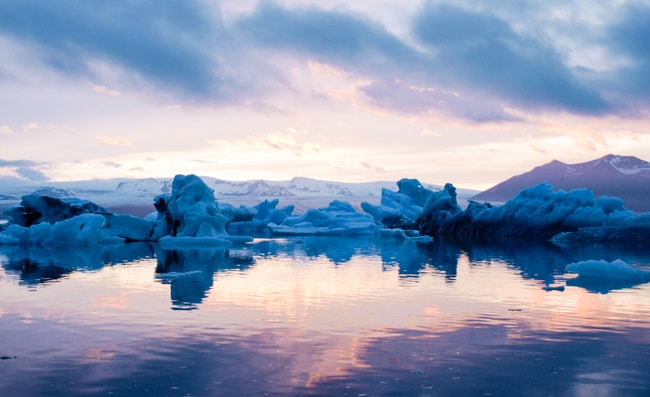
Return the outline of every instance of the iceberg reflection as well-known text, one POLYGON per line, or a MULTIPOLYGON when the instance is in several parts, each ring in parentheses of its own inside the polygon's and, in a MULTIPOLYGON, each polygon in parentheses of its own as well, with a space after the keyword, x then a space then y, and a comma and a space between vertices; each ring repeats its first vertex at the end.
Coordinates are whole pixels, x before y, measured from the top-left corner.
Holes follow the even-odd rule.
POLYGON ((364 236, 357 238, 331 237, 290 237, 279 239, 260 239, 219 249, 190 247, 168 250, 156 244, 126 244, 69 252, 16 247, 0 249, 0 300, 0 354, 1 360, 0 395, 324 395, 574 395, 596 385, 614 395, 646 395, 650 388, 646 369, 650 367, 650 297, 648 284, 620 290, 605 297, 582 287, 574 288, 564 266, 600 256, 648 266, 648 256, 640 251, 588 248, 567 251, 549 244, 469 244, 443 240, 428 244, 364 236), (542 288, 557 285, 568 287, 563 291, 542 288), (48 288, 22 288, 26 282, 48 288))

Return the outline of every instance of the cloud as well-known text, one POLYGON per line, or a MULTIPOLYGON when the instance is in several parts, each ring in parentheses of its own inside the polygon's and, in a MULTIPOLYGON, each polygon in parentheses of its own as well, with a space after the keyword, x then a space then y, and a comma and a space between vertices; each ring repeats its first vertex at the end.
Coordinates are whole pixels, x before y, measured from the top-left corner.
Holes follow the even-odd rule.
POLYGON ((563 60, 561 55, 552 45, 537 38, 515 32, 508 22, 486 13, 478 13, 447 5, 435 5, 428 3, 414 22, 414 34, 432 51, 431 66, 439 75, 465 91, 471 89, 483 94, 496 97, 514 106, 522 106, 533 109, 554 109, 583 114, 605 114, 609 109, 609 105, 597 91, 580 82, 563 60))
POLYGON ((45 163, 26 160, 10 160, 0 159, 0 169, 8 169, 17 175, 23 180, 28 180, 34 182, 41 182, 49 179, 47 176, 36 168, 45 165, 45 163))
POLYGON ((33 167, 42 164, 37 162, 28 160, 8 160, 0 159, 0 168, 12 168, 33 167))
POLYGON ((617 20, 613 24, 608 27, 609 46, 616 51, 628 55, 634 64, 645 64, 650 62, 650 44, 647 39, 650 29, 650 5, 633 3, 625 6, 623 11, 617 20))
POLYGON ((478 123, 512 121, 521 121, 520 118, 510 113, 506 109, 491 101, 479 100, 471 97, 466 97, 454 92, 432 87, 425 87, 409 86, 398 80, 388 82, 374 82, 359 88, 366 96, 370 104, 376 107, 408 114, 428 113, 429 112, 440 113, 473 121, 478 123))
POLYGON ((306 135, 307 131, 299 131, 289 127, 284 133, 277 132, 273 133, 269 133, 260 138, 253 139, 254 145, 261 147, 267 147, 276 150, 289 152, 298 157, 301 157, 307 154, 320 152, 322 146, 317 142, 297 142, 295 138, 297 134, 306 135))
MULTIPOLYGON (((294 128, 287 128, 283 131, 271 132, 254 136, 249 136, 243 139, 232 141, 224 139, 210 139, 206 140, 207 144, 212 147, 218 148, 223 151, 234 153, 247 153, 274 152, 282 154, 289 153, 297 157, 304 158, 320 155, 328 149, 319 142, 314 140, 307 140, 310 131, 305 130, 298 130, 294 128)), ((210 161, 200 160, 206 164, 214 164, 214 162, 210 161)), ((199 161, 195 159, 195 163, 199 161)))
POLYGON ((423 136, 436 137, 440 137, 445 135, 444 133, 430 128, 425 128, 419 133, 423 136))
POLYGON ((35 130, 39 128, 40 127, 38 123, 34 122, 29 122, 23 126, 23 130, 26 132, 30 131, 31 130, 35 130))
POLYGON ((347 80, 368 82, 356 87, 355 95, 365 96, 366 104, 383 111, 411 114, 439 113, 477 123, 521 121, 513 112, 559 112, 595 116, 647 111, 650 98, 650 50, 647 38, 650 33, 650 6, 631 2, 606 9, 610 12, 585 16, 582 3, 534 3, 506 2, 496 10, 475 2, 424 2, 410 18, 402 18, 398 37, 366 7, 340 8, 309 2, 260 2, 252 7, 241 7, 224 23, 220 5, 198 0, 162 3, 152 0, 132 0, 105 2, 23 0, 19 2, 0 1, 0 36, 29 49, 47 69, 68 77, 88 81, 93 92, 113 96, 155 89, 155 97, 180 107, 225 104, 247 105, 256 111, 281 112, 282 106, 272 101, 280 95, 312 91, 303 87, 310 82, 292 80, 291 69, 314 63, 346 73, 347 80), (587 53, 583 46, 615 60, 603 71, 597 63, 576 63, 574 57, 587 53), (106 65, 123 73, 104 73, 98 65, 106 65))
POLYGON ((104 161, 100 163, 102 164, 102 165, 107 167, 116 168, 121 168, 122 166, 121 164, 113 161, 104 161))
POLYGON ((359 161, 359 164, 363 167, 370 170, 374 171, 378 173, 385 173, 386 171, 386 169, 382 167, 378 166, 375 165, 365 161, 359 161))
POLYGON ((90 83, 91 88, 94 92, 105 95, 113 97, 119 97, 123 95, 118 91, 109 89, 105 86, 101 85, 97 85, 92 83, 90 83))
POLYGON ((38 170, 31 168, 25 167, 21 167, 14 170, 19 176, 30 181, 37 182, 41 182, 46 181, 49 179, 45 174, 38 170))
POLYGON ((265 47, 305 53, 317 59, 346 65, 351 68, 365 71, 369 68, 390 68, 397 63, 405 65, 415 59, 413 50, 391 34, 381 25, 357 14, 323 10, 313 7, 290 9, 281 7, 269 2, 262 2, 254 12, 240 20, 237 27, 246 37, 265 47))
POLYGON ((0 1, 0 32, 30 43, 40 49, 43 63, 66 75, 92 76, 91 59, 104 59, 138 74, 161 87, 192 97, 212 97, 219 94, 219 65, 211 54, 219 42, 220 24, 219 19, 208 19, 206 10, 200 6, 204 3, 197 1, 167 2, 130 0, 118 2, 103 2, 91 3, 73 0, 63 0, 45 3, 38 0, 27 0, 16 3, 0 1))
POLYGON ((133 143, 130 139, 123 137, 96 136, 95 140, 97 144, 101 145, 116 146, 129 146, 133 144, 133 143))
POLYGON ((253 13, 241 19, 237 27, 250 40, 262 47, 285 51, 367 77, 372 83, 362 89, 376 107, 408 113, 419 113, 439 109, 453 116, 479 122, 504 121, 520 121, 505 110, 512 107, 533 110, 560 110, 579 114, 602 115, 610 111, 610 105, 597 90, 584 83, 550 42, 516 32, 507 20, 500 19, 487 12, 479 13, 452 6, 427 3, 413 20, 411 30, 422 48, 414 48, 391 34, 382 26, 362 16, 312 8, 288 9, 264 1, 253 13), (416 91, 410 87, 431 87, 430 91, 416 91), (449 97, 448 92, 454 92, 461 96, 449 97), (404 82, 405 86, 394 84, 395 81, 404 82))
POLYGON ((614 22, 605 29, 604 40, 613 54, 626 60, 624 64, 608 77, 611 82, 608 86, 614 96, 620 101, 623 110, 628 109, 648 115, 650 106, 650 39, 650 5, 634 3, 624 6, 619 17, 614 19, 614 22))
POLYGON ((7 135, 15 135, 15 133, 11 127, 7 125, 4 125, 0 126, 0 134, 7 135))

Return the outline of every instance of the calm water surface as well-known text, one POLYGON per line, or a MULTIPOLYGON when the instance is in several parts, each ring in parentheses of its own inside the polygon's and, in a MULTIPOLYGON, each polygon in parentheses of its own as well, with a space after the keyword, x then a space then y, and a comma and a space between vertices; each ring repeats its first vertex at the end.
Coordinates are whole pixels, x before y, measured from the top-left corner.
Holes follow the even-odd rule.
POLYGON ((640 268, 650 269, 650 253, 642 250, 593 247, 565 250, 543 245, 520 244, 490 246, 438 243, 426 246, 364 238, 259 239, 230 249, 165 251, 154 245, 140 244, 77 250, 0 247, 0 396, 104 395, 109 396, 235 396, 239 395, 414 396, 650 396, 650 284, 584 284, 562 270, 567 263, 589 259, 621 259, 640 268))

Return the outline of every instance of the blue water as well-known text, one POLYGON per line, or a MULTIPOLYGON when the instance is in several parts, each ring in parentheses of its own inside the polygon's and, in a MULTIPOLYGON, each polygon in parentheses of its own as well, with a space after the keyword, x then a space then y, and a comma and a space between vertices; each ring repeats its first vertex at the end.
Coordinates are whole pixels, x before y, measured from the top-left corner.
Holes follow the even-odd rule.
POLYGON ((155 245, 139 244, 88 249, 0 248, 0 396, 216 396, 263 395, 352 396, 649 396, 650 384, 650 285, 631 282, 586 284, 563 272, 565 264, 586 259, 621 259, 639 268, 650 269, 650 253, 643 249, 592 247, 562 250, 551 246, 526 243, 491 245, 437 243, 427 246, 368 238, 259 239, 249 244, 214 250, 163 251, 155 245))

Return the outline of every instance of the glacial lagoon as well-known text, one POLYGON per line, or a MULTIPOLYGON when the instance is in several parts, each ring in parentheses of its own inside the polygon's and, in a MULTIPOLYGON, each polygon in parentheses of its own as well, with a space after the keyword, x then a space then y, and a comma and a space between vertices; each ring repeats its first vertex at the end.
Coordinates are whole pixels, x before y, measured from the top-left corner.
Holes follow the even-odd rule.
POLYGON ((301 237, 291 238, 257 238, 251 243, 211 249, 206 247, 167 251, 155 244, 137 243, 71 249, 10 246, 0 246, 0 395, 5 396, 419 396, 646 396, 650 394, 650 283, 618 279, 584 281, 565 271, 566 264, 592 259, 621 260, 640 269, 650 270, 650 253, 642 248, 588 245, 564 250, 551 245, 515 242, 496 244, 441 242, 426 244, 368 237, 301 237))

